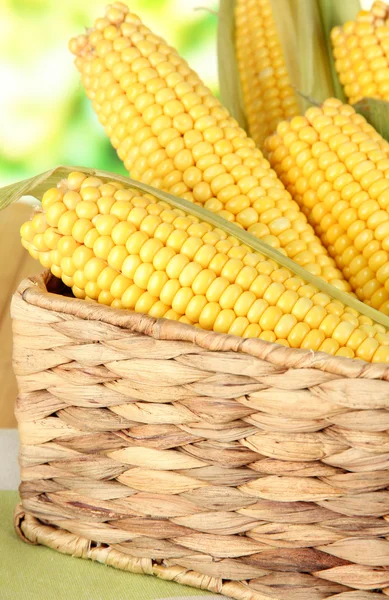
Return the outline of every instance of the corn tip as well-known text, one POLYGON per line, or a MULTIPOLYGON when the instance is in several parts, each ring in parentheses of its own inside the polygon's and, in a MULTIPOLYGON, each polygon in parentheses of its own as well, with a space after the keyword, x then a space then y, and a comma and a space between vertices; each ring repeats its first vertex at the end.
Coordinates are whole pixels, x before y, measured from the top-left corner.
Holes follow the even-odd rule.
POLYGON ((121 24, 124 20, 125 19, 125 15, 124 11, 120 8, 118 8, 113 5, 108 5, 106 9, 106 14, 105 12, 106 19, 111 23, 109 24, 117 25, 121 24))
POLYGON ((84 34, 81 34, 77 36, 72 38, 69 42, 68 47, 71 53, 77 56, 81 54, 88 44, 88 36, 84 34))
POLYGON ((111 6, 121 11, 126 14, 130 11, 129 10, 128 5, 122 2, 114 2, 111 6))

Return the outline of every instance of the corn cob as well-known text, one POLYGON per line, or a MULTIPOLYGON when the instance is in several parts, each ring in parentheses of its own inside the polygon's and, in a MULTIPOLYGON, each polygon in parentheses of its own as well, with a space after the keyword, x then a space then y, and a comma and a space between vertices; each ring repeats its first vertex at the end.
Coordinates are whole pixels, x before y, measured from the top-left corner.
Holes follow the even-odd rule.
POLYGON ((336 69, 341 83, 344 87, 344 91, 350 103, 354 104, 364 97, 371 97, 389 100, 389 8, 383 1, 375 1, 370 11, 359 11, 355 22, 350 21, 341 27, 335 27, 331 33, 331 38, 336 69))
POLYGON ((322 106, 309 108, 305 115, 279 124, 276 135, 269 137, 265 144, 270 162, 296 201, 301 207, 329 252, 334 258, 360 300, 389 315, 389 145, 351 106, 342 104, 339 100, 329 99, 322 106))
POLYGON ((236 52, 249 134, 254 140, 258 147, 262 148, 265 138, 275 131, 277 126, 280 121, 299 114, 295 92, 291 86, 287 69, 273 16, 270 0, 236 0, 235 9, 235 36, 236 52))
POLYGON ((128 8, 119 2, 107 8, 106 18, 97 19, 95 27, 87 33, 71 40, 70 49, 76 56, 75 63, 81 73, 83 84, 99 118, 131 177, 199 204, 246 229, 272 246, 279 249, 306 269, 347 292, 350 288, 303 215, 255 144, 178 54, 161 39, 144 26, 138 17, 128 12, 128 8))
POLYGON ((73 290, 74 296, 118 308, 125 308, 194 325, 204 329, 248 337, 254 337, 296 348, 319 350, 338 356, 355 357, 376 362, 389 361, 389 336, 383 327, 373 324, 371 320, 344 306, 262 255, 254 252, 223 232, 147 194, 140 194, 115 182, 104 183, 101 179, 73 172, 55 188, 48 189, 42 197, 43 211, 21 227, 22 242, 29 252, 73 290))

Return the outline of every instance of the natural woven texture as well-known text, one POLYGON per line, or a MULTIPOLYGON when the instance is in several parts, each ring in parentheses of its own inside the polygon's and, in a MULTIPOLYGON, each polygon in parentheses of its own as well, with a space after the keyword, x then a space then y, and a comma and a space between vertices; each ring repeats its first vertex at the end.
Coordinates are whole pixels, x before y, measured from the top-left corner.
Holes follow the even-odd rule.
MULTIPOLYGON (((106 567, 104 564, 96 564, 89 560, 79 560, 69 555, 54 552, 48 547, 21 543, 13 531, 12 513, 17 501, 17 492, 0 490, 0 540, 0 580, 1 600, 75 600, 231 600, 231 597, 216 595, 212 593, 149 576, 106 567)), ((0 440, 3 433, 0 429, 0 440)))
POLYGON ((389 367, 285 348, 259 340, 249 340, 203 331, 181 324, 117 310, 46 292, 46 284, 54 285, 49 275, 22 283, 13 299, 14 365, 20 391, 16 409, 21 441, 21 505, 15 513, 17 531, 26 540, 127 570, 155 575, 243 600, 322 600, 373 600, 389 594, 389 367))

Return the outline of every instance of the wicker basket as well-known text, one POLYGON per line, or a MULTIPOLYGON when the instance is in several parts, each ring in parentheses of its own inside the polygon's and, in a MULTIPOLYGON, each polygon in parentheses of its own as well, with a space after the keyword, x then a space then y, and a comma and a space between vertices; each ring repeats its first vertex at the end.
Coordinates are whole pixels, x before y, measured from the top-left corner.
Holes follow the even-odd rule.
POLYGON ((389 368, 307 351, 293 350, 269 343, 202 331, 182 324, 104 307, 60 295, 59 281, 47 275, 23 281, 13 299, 14 365, 20 391, 16 409, 21 442, 21 502, 15 513, 16 530, 25 541, 47 545, 62 552, 138 573, 150 574, 242 600, 317 600, 327 598, 342 600, 374 600, 389 594, 389 368))

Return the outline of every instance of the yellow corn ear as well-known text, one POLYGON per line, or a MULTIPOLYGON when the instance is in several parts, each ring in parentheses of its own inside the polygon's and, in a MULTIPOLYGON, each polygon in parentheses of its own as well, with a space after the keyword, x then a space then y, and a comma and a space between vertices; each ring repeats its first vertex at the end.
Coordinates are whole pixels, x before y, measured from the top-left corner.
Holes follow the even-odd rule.
POLYGON ((159 37, 153 33, 121 3, 115 3, 107 9, 105 17, 96 20, 94 27, 85 34, 71 40, 70 49, 76 56, 75 62, 81 74, 83 84, 97 114, 118 154, 133 178, 201 205, 244 228, 273 247, 278 248, 306 269, 345 291, 350 288, 303 215, 255 144, 179 55, 159 37))
POLYGON ((330 98, 320 107, 312 107, 302 116, 279 124, 275 135, 268 138, 265 145, 270 163, 303 211, 360 300, 388 315, 389 313, 389 144, 352 107, 330 98))
POLYGON ((48 189, 42 197, 42 212, 21 227, 22 242, 34 257, 72 288, 74 296, 118 308, 126 308, 158 317, 173 319, 205 329, 247 337, 254 337, 291 347, 325 351, 330 354, 378 362, 389 361, 389 336, 382 327, 326 295, 259 253, 253 252, 223 231, 171 207, 167 203, 114 182, 103 183, 101 179, 74 171, 56 187, 48 189))
POLYGON ((335 27, 331 33, 331 38, 336 70, 345 93, 350 103, 354 104, 365 97, 372 97, 389 101, 389 6, 381 1, 375 1, 370 11, 360 11, 355 21, 349 21, 341 27, 335 27))

